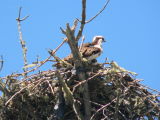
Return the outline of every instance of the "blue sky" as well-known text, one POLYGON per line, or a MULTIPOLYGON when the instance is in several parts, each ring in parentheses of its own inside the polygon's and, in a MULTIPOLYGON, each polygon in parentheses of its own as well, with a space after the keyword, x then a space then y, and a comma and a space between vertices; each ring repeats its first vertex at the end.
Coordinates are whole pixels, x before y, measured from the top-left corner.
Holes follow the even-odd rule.
MULTIPOLYGON (((117 62, 121 66, 127 69, 135 72, 139 74, 137 78, 144 79, 144 84, 156 89, 160 90, 160 82, 159 78, 160 70, 160 25, 160 0, 111 0, 108 6, 103 13, 99 16, 93 21, 85 26, 84 34, 86 39, 85 42, 88 42, 92 40, 93 36, 98 35, 102 35, 106 38, 107 42, 103 45, 104 49, 103 55, 101 55, 98 59, 99 62, 103 62, 106 57, 117 62)), ((1 77, 10 74, 14 72, 20 72, 23 66, 22 50, 19 41, 16 19, 18 15, 18 10, 21 5, 22 7, 22 16, 31 15, 27 20, 22 22, 23 39, 26 41, 28 50, 28 62, 31 63, 36 60, 36 56, 39 55, 41 61, 47 57, 48 57, 47 49, 54 49, 61 43, 64 36, 61 32, 59 28, 61 27, 65 28, 65 25, 68 21, 71 25, 76 18, 81 18, 81 0, 56 0, 58 1, 50 0, 1 0, 0 5, 0 55, 3 55, 4 61, 4 66, 0 74, 1 77)), ((104 0, 87 0, 87 19, 89 19, 95 15, 102 7, 106 1, 104 0)), ((61 57, 65 57, 70 51, 66 43, 62 48, 58 51, 57 56, 61 57)), ((42 69, 51 69, 51 65, 47 65, 42 69)))

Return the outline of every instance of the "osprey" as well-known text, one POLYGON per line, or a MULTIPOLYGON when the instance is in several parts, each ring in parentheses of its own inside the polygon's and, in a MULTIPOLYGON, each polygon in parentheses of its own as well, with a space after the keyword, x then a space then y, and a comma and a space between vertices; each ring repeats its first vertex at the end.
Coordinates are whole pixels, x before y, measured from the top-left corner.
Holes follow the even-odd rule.
MULTIPOLYGON (((95 60, 96 58, 100 56, 103 50, 102 47, 102 42, 106 42, 105 41, 103 36, 95 36, 92 41, 93 42, 89 43, 82 44, 81 48, 79 48, 79 50, 82 56, 82 58, 84 58, 89 61, 95 60)), ((71 64, 73 64, 73 56, 71 53, 70 55, 64 58, 63 60, 71 64)))

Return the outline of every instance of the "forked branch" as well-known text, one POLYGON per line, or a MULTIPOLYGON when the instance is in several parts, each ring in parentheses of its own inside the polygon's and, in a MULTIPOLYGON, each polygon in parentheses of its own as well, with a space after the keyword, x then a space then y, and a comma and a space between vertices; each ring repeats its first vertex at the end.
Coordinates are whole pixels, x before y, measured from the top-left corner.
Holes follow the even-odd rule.
MULTIPOLYGON (((26 42, 23 40, 21 28, 21 21, 27 20, 26 19, 30 16, 27 16, 21 19, 21 11, 22 7, 20 7, 19 11, 19 15, 17 19, 16 18, 18 26, 19 37, 22 49, 23 53, 24 65, 24 67, 27 65, 27 53, 26 42)), ((24 71, 24 72, 28 70, 24 68, 24 71)))

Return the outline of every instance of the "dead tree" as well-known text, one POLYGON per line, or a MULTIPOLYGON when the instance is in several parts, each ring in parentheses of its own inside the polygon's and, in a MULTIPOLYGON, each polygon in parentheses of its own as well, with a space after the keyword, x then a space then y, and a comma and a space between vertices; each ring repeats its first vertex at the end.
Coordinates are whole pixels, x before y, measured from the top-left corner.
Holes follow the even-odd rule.
MULTIPOLYGON (((65 29, 61 28, 62 32, 66 37, 60 45, 54 50, 49 51, 49 57, 42 61, 37 61, 33 63, 28 65, 26 55, 25 46, 24 42, 22 38, 22 34, 20 34, 20 38, 24 57, 24 67, 25 69, 23 73, 17 73, 9 75, 5 77, 0 78, 0 90, 4 94, 0 98, 0 119, 8 120, 13 118, 17 120, 29 119, 48 120, 142 120, 146 118, 152 120, 160 118, 160 100, 158 99, 160 92, 143 85, 140 82, 141 80, 136 79, 136 73, 126 70, 113 61, 111 62, 106 61, 103 63, 92 64, 85 61, 84 60, 80 52, 81 45, 79 49, 78 43, 83 34, 83 30, 86 24, 90 23, 93 20, 105 9, 109 2, 109 0, 107 0, 103 8, 93 17, 89 20, 86 20, 86 0, 82 0, 82 14, 81 20, 76 19, 71 27, 68 22, 65 29), (58 57, 55 54, 63 45, 66 41, 70 47, 72 53, 74 64, 69 64, 58 57), (32 74, 32 72, 38 70, 39 67, 50 61, 55 62, 54 69, 40 72, 36 74, 32 74), (56 64, 60 64, 64 64, 60 67, 57 67, 56 64), (80 24, 80 28, 78 30, 78 24, 80 24), (76 35, 75 33, 76 29, 78 31, 76 35), (30 67, 35 67, 31 70, 30 67)), ((26 18, 20 20, 20 13, 17 21, 20 28, 20 22, 26 18)), ((21 33, 21 28, 18 33, 21 33)))

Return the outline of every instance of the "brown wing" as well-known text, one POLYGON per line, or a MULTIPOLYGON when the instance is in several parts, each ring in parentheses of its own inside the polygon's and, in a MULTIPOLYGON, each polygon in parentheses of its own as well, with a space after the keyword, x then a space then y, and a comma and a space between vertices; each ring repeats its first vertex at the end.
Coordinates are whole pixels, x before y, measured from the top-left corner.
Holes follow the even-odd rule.
MULTIPOLYGON (((93 54, 95 54, 101 51, 100 50, 99 48, 91 47, 94 45, 91 43, 86 43, 84 44, 83 44, 81 49, 80 52, 82 53, 82 57, 86 58, 92 55, 93 54)), ((73 55, 71 54, 69 55, 62 60, 64 60, 72 64, 73 62, 73 55)))
POLYGON ((73 55, 71 54, 69 55, 62 60, 64 60, 70 63, 74 62, 73 61, 73 55))
POLYGON ((95 54, 101 53, 101 50, 98 48, 94 47, 90 47, 85 49, 84 49, 81 51, 84 58, 90 57, 91 56, 95 54))
MULTIPOLYGON (((93 46, 92 43, 84 43, 86 44, 82 44, 82 47, 80 51, 81 53, 83 49, 83 52, 85 50, 89 47, 93 46)), ((73 59, 73 55, 71 54, 69 55, 62 60, 64 60, 70 63, 74 60, 71 59, 73 59)))
POLYGON ((94 45, 91 43, 86 43, 81 45, 83 46, 81 47, 90 47, 94 45))

